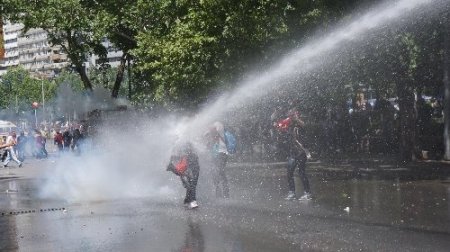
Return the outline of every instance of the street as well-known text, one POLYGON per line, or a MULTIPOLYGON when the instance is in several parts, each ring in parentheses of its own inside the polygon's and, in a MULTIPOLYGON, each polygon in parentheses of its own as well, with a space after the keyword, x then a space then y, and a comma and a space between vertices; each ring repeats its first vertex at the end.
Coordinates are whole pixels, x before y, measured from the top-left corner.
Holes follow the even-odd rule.
MULTIPOLYGON (((393 176, 378 176, 389 172, 377 172, 355 175, 341 167, 345 166, 312 163, 308 164, 313 196, 313 200, 305 202, 283 200, 287 190, 285 170, 282 163, 272 164, 230 163, 228 171, 231 199, 217 199, 212 195, 207 171, 203 171, 199 184, 198 199, 200 206, 198 210, 185 210, 182 204, 183 189, 177 179, 166 181, 169 185, 177 188, 180 197, 135 197, 98 200, 74 201, 43 197, 39 189, 46 181, 45 175, 59 160, 53 157, 46 160, 26 160, 24 168, 0 169, 0 195, 1 251, 300 251, 447 251, 450 246, 450 184, 445 172, 433 177, 410 176, 418 172, 406 168, 392 168, 393 176), (397 171, 405 171, 404 175, 397 171)), ((300 181, 296 177, 297 188, 301 188, 300 181)))

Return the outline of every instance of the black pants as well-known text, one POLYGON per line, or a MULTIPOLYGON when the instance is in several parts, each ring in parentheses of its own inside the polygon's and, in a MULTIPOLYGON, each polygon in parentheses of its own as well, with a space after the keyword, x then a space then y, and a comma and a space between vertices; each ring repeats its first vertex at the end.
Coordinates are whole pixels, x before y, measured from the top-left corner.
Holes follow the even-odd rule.
POLYGON ((227 161, 227 154, 223 153, 218 153, 217 158, 216 156, 214 160, 215 164, 215 172, 213 181, 216 189, 216 196, 219 196, 218 197, 222 195, 223 197, 228 198, 229 196, 229 189, 228 182, 225 170, 227 161), (221 192, 220 187, 220 183, 222 183, 223 190, 221 192))
POLYGON ((199 175, 199 171, 196 167, 192 168, 191 166, 191 170, 187 171, 186 175, 181 176, 181 180, 183 184, 183 185, 186 189, 186 195, 184 201, 184 203, 189 203, 193 201, 196 201, 196 188, 198 180, 199 175))
POLYGON ((306 193, 310 193, 310 188, 309 181, 306 174, 306 164, 307 158, 305 153, 303 153, 298 156, 292 156, 288 158, 287 172, 287 176, 289 189, 290 191, 295 192, 294 172, 297 167, 299 168, 299 175, 303 185, 305 194, 306 193))

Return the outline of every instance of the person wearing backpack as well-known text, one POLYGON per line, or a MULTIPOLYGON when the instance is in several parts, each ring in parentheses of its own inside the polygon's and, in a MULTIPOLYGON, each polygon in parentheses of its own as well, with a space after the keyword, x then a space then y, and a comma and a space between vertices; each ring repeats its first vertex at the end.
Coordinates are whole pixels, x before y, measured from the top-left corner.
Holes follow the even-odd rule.
MULTIPOLYGON (((226 173, 226 166, 229 153, 226 142, 226 133, 224 126, 221 122, 215 122, 210 128, 206 134, 207 142, 207 146, 210 150, 213 162, 213 181, 215 188, 217 197, 229 198, 229 188, 228 181, 226 173)), ((229 131, 227 134, 230 134, 229 131)))
POLYGON ((172 172, 180 177, 183 186, 186 190, 186 195, 184 201, 184 205, 189 209, 193 209, 198 208, 198 204, 196 200, 196 189, 200 171, 200 167, 197 154, 193 146, 190 142, 185 142, 183 143, 176 143, 171 155, 169 164, 166 170, 172 172))
POLYGON ((287 176, 289 191, 285 199, 288 200, 293 200, 297 198, 295 191, 294 172, 298 166, 299 176, 303 184, 304 194, 298 200, 310 200, 311 198, 310 186, 306 171, 306 162, 309 157, 310 159, 310 152, 304 147, 301 135, 301 131, 304 126, 304 123, 296 107, 297 103, 293 101, 289 101, 291 109, 289 109, 285 118, 279 121, 276 127, 282 137, 282 144, 287 155, 287 176))

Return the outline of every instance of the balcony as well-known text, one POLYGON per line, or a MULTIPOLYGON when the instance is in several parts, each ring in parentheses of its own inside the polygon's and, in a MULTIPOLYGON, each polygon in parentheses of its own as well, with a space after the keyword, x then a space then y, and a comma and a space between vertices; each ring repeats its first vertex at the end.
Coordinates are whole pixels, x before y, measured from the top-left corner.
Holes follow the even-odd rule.
POLYGON ((51 61, 55 62, 53 63, 58 63, 67 61, 67 55, 63 54, 52 54, 50 57, 51 61))

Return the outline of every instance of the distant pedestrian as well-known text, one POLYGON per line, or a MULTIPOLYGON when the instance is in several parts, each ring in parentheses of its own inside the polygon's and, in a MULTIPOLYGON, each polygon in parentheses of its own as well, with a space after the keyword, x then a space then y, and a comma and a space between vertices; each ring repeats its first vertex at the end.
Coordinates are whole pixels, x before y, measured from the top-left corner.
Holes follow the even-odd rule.
POLYGON ((46 140, 42 135, 40 131, 36 129, 35 132, 35 157, 39 159, 48 157, 48 153, 45 146, 46 144, 46 140))
POLYGON ((28 139, 23 131, 22 130, 20 134, 17 138, 17 156, 18 158, 22 163, 25 159, 25 150, 27 145, 27 141, 28 139))
POLYGON ((82 135, 80 130, 79 129, 75 129, 73 133, 72 144, 72 149, 77 155, 81 154, 81 147, 83 139, 83 135, 82 135))
POLYGON ((54 143, 58 148, 59 152, 62 152, 63 150, 63 146, 64 146, 63 144, 64 140, 63 142, 63 137, 62 133, 58 130, 55 135, 54 138, 54 143))
POLYGON ((69 130, 70 129, 65 129, 63 135, 63 147, 64 151, 69 151, 70 149, 70 148, 72 141, 72 136, 69 130))
POLYGON ((229 188, 228 181, 226 173, 226 167, 228 156, 229 155, 225 141, 225 132, 224 125, 220 122, 215 122, 210 128, 206 134, 207 142, 207 146, 210 150, 212 156, 213 164, 213 181, 215 188, 216 196, 219 197, 229 198, 229 188))
POLYGON ((190 142, 183 143, 177 143, 172 153, 169 164, 166 170, 172 172, 179 176, 183 185, 186 190, 186 195, 184 199, 184 205, 189 209, 194 209, 198 207, 198 204, 196 200, 196 189, 199 176, 200 168, 199 164, 198 157, 194 148, 190 142))
POLYGON ((304 123, 297 108, 298 102, 292 100, 289 102, 290 108, 288 111, 286 118, 278 122, 277 127, 282 138, 282 143, 287 153, 288 158, 287 167, 287 176, 289 191, 286 197, 287 200, 291 200, 296 199, 294 176, 294 172, 298 167, 300 178, 302 182, 304 191, 303 195, 298 200, 310 200, 311 197, 309 181, 306 174, 306 164, 307 160, 310 156, 310 153, 304 146, 303 140, 301 136, 301 131, 304 126, 304 123))
POLYGON ((13 130, 13 133, 12 131, 8 137, 7 136, 6 142, 7 148, 6 146, 7 155, 4 161, 3 166, 6 168, 11 159, 16 162, 19 166, 20 167, 22 167, 22 162, 19 160, 18 159, 14 150, 14 147, 17 143, 16 134, 13 130))
POLYGON ((31 156, 35 156, 36 151, 35 134, 32 133, 35 132, 31 129, 30 128, 26 137, 27 138, 26 145, 26 150, 27 154, 31 156))

